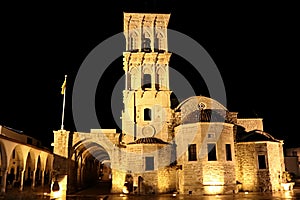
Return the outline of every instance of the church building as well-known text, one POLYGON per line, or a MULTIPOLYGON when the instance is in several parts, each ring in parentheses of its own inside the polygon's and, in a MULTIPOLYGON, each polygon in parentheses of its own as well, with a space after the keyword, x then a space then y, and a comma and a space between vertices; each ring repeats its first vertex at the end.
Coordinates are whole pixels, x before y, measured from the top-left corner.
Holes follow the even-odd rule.
POLYGON ((175 192, 183 194, 218 194, 235 193, 239 191, 276 191, 281 190, 282 176, 284 169, 283 141, 275 138, 263 131, 263 122, 261 118, 249 119, 238 119, 238 112, 231 112, 219 102, 211 98, 203 96, 193 96, 177 104, 174 103, 174 95, 169 85, 169 62, 172 55, 168 50, 168 39, 167 30, 170 14, 140 13, 124 13, 124 34, 126 41, 126 50, 123 54, 123 68, 126 76, 123 97, 124 108, 122 112, 122 132, 116 148, 111 159, 112 175, 112 192, 119 192, 145 194, 175 192))

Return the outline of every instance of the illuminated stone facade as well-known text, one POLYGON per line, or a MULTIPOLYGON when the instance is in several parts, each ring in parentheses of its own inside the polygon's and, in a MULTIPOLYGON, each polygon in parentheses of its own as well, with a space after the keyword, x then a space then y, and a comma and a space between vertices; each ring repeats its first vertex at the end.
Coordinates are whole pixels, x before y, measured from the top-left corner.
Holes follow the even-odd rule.
POLYGON ((237 180, 242 183, 242 189, 246 191, 278 191, 282 189, 281 183, 283 183, 282 177, 284 169, 284 161, 282 143, 267 141, 258 141, 256 142, 241 142, 236 144, 237 170, 237 180))
MULTIPOLYGON (((168 50, 167 30, 170 14, 140 13, 124 13, 124 34, 126 41, 126 50, 123 54, 123 67, 125 74, 125 87, 123 91, 122 132, 118 133, 112 129, 92 129, 90 133, 72 133, 72 147, 68 145, 70 159, 69 166, 70 182, 72 190, 79 189, 87 183, 93 183, 98 181, 98 177, 105 177, 105 181, 112 181, 111 193, 118 193, 146 194, 176 192, 183 194, 223 194, 234 193, 240 190, 249 191, 275 191, 281 189, 282 175, 284 168, 284 163, 282 147, 283 142, 274 138, 269 134, 264 132, 262 119, 238 119, 236 112, 231 112, 217 101, 211 98, 202 96, 193 96, 175 105, 173 99, 174 95, 169 86, 169 62, 172 54, 168 50), (102 170, 101 165, 109 162, 110 170, 102 170), (101 174, 105 171, 105 175, 101 174)), ((54 140, 59 143, 66 140, 54 140)), ((57 148, 65 144, 56 144, 57 148)), ((66 153, 61 150, 62 156, 66 153)))
POLYGON ((51 183, 50 177, 51 177, 53 158, 52 152, 48 149, 42 147, 40 142, 34 138, 26 135, 19 131, 5 126, 0 125, 0 190, 0 194, 5 193, 8 189, 17 188, 22 191, 26 188, 31 187, 33 190, 37 187, 48 187, 51 183))
MULTIPOLYGON (((124 13, 124 33, 126 40, 126 50, 123 54, 123 67, 126 77, 123 95, 124 109, 122 113, 122 126, 121 143, 124 147, 119 155, 119 170, 113 170, 113 192, 119 192, 123 187, 122 182, 128 177, 132 177, 134 188, 129 192, 138 193, 161 193, 175 191, 185 194, 208 194, 235 193, 239 189, 251 191, 272 190, 280 190, 280 175, 284 168, 283 161, 282 142, 277 140, 262 142, 266 145, 263 151, 267 160, 276 157, 275 162, 266 166, 265 173, 257 168, 257 157, 261 152, 253 147, 258 143, 240 139, 243 134, 253 130, 263 130, 262 119, 238 119, 236 112, 230 112, 218 102, 210 98, 201 96, 190 97, 172 109, 171 100, 172 92, 169 87, 169 62, 172 54, 168 52, 167 35, 167 26, 170 16, 169 14, 124 13), (250 156, 244 151, 249 145, 255 149, 250 156), (248 162, 249 170, 245 174, 242 168, 244 162, 248 162), (236 184, 241 182, 242 186, 236 184)), ((273 138, 265 136, 268 140, 273 138)))
POLYGON ((236 190, 235 160, 234 153, 234 142, 233 129, 234 125, 226 117, 227 111, 225 107, 212 99, 205 97, 192 97, 186 100, 177 107, 181 114, 181 123, 175 128, 175 132, 177 148, 177 164, 182 166, 182 170, 178 170, 179 192, 187 194, 191 193, 202 194, 206 194, 231 193, 236 190), (192 151, 190 148, 192 144, 197 152, 194 156, 192 151), (214 114, 206 115, 207 111, 216 111, 214 114), (208 116, 213 118, 207 118, 208 116))

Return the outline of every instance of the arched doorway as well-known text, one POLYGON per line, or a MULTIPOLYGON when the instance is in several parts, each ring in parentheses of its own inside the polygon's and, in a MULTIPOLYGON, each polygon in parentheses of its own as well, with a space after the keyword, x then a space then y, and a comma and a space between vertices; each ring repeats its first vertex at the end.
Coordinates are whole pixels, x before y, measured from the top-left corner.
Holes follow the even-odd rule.
POLYGON ((73 188, 77 190, 86 188, 91 186, 95 186, 97 184, 105 182, 107 186, 107 184, 111 185, 112 178, 111 174, 110 161, 110 157, 107 151, 100 145, 92 141, 82 141, 73 147, 72 161, 70 169, 71 169, 70 184, 73 184, 73 188))

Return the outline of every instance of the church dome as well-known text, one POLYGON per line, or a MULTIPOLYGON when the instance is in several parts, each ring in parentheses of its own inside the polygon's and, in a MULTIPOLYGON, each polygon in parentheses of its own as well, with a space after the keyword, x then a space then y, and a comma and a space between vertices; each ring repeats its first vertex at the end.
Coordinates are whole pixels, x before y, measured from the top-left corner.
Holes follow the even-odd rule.
POLYGON ((175 111, 176 113, 176 111, 181 113, 181 123, 184 124, 202 122, 221 122, 232 123, 232 121, 230 117, 230 114, 226 107, 217 101, 211 98, 203 96, 194 96, 185 100, 176 107, 175 111))

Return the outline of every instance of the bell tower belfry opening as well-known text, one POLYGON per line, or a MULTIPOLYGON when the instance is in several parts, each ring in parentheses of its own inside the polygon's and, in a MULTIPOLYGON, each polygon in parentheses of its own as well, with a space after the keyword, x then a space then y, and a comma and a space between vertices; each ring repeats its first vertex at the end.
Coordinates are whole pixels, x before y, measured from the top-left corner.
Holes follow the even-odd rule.
POLYGON ((126 78, 125 88, 123 92, 123 97, 124 109, 122 113, 122 128, 124 137, 123 141, 127 143, 132 142, 140 138, 155 137, 168 142, 169 137, 167 125, 170 119, 171 108, 170 99, 171 92, 169 88, 169 62, 171 54, 168 52, 167 35, 167 26, 170 18, 170 14, 134 13, 124 13, 124 33, 126 41, 126 50, 123 54, 123 68, 125 72, 126 78))

